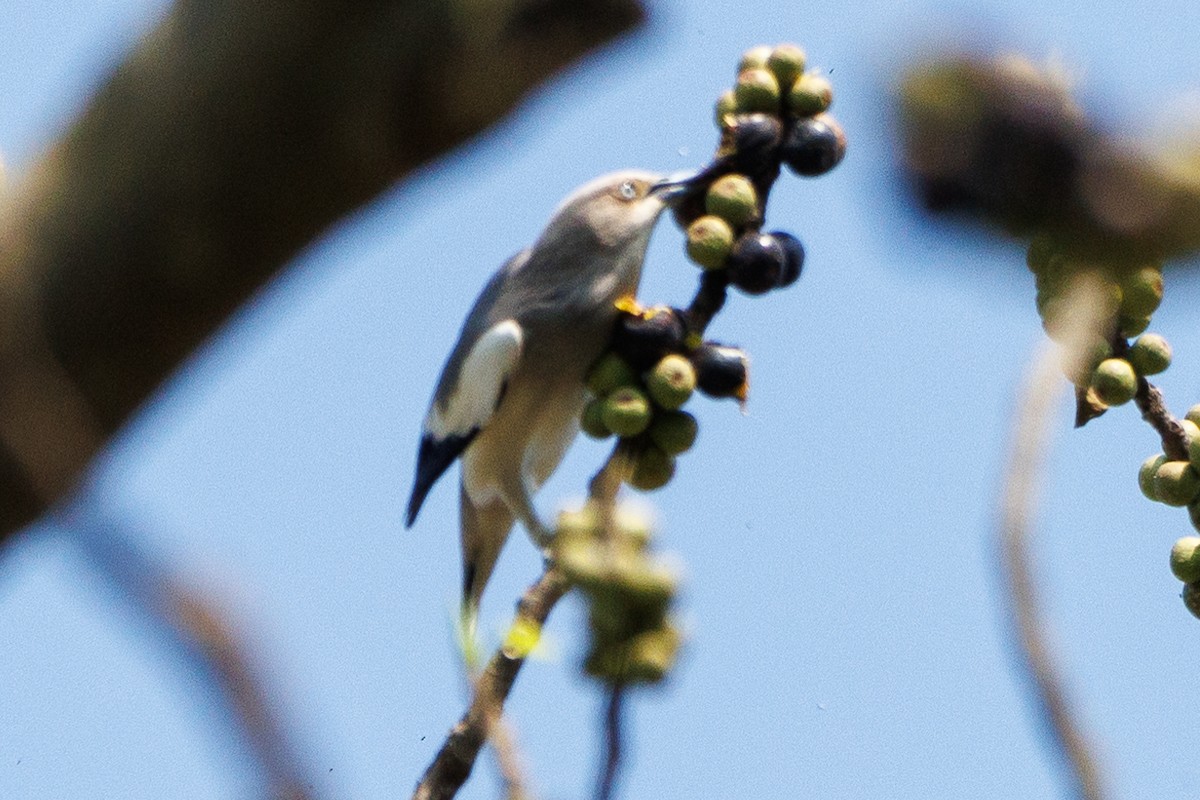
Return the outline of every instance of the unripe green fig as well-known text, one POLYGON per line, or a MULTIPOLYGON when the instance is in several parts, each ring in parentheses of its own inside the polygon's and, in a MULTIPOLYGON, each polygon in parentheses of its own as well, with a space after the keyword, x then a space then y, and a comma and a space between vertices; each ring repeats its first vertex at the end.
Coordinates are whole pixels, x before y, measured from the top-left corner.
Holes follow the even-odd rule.
POLYGON ((780 106, 780 85, 774 74, 765 68, 752 68, 739 73, 734 89, 737 109, 741 113, 778 113, 780 106))
POLYGON ((649 425, 652 415, 650 403, 645 394, 633 387, 621 387, 605 398, 602 419, 607 428, 621 437, 631 437, 642 433, 649 425))
POLYGON ((1172 351, 1170 345, 1161 335, 1150 333, 1144 333, 1137 338, 1131 346, 1127 358, 1137 373, 1141 375, 1154 375, 1165 371, 1171 363, 1172 351))
POLYGON ((774 74, 780 87, 785 91, 797 81, 805 70, 807 60, 805 51, 795 44, 786 43, 778 45, 774 48, 767 60, 766 65, 774 74))
POLYGON ((678 354, 669 354, 662 359, 646 377, 646 385, 649 395, 658 406, 664 409, 673 411, 681 407, 692 395, 696 387, 697 378, 695 369, 687 358, 678 354))
POLYGON ((690 449, 693 445, 698 433, 698 423, 693 415, 682 411, 672 411, 656 414, 647 432, 652 442, 669 455, 678 455, 690 449))
POLYGON ((1148 328, 1151 321, 1149 316, 1140 317, 1136 316, 1129 316, 1121 315, 1118 320, 1118 332, 1121 337, 1126 338, 1131 338, 1142 333, 1148 328))
POLYGON ((598 535, 600 528, 600 518, 593 504, 589 503, 580 508, 564 509, 559 512, 556 519, 555 531, 556 537, 569 538, 591 538, 598 535))
POLYGON ((629 605, 651 610, 658 614, 663 613, 678 589, 679 578, 673 571, 663 566, 651 563, 645 558, 620 570, 614 577, 614 585, 629 605))
POLYGON ((674 627, 668 624, 660 628, 642 633, 635 637, 630 644, 629 653, 628 678, 633 681, 649 683, 657 683, 664 678, 676 661, 681 641, 679 633, 674 627))
POLYGON ((633 386, 638 383, 637 375, 627 362, 614 352, 608 352, 597 361, 587 376, 587 388, 594 397, 602 399, 617 389, 626 386, 633 386))
POLYGON ((1173 573, 1179 580, 1185 583, 1194 583, 1200 581, 1200 536, 1186 536, 1177 540, 1172 547, 1170 555, 1170 566, 1173 573))
POLYGON ((758 217, 758 195, 752 182, 746 176, 734 173, 725 175, 718 179, 709 187, 705 200, 706 211, 723 219, 734 227, 742 226, 758 217))
POLYGON ((1187 461, 1165 461, 1154 474, 1153 484, 1154 492, 1161 502, 1176 507, 1188 506, 1200 493, 1200 476, 1187 461))
POLYGON ((1199 426, 1200 426, 1200 403, 1191 407, 1186 413, 1184 418, 1191 421, 1199 426))
POLYGON ((674 475, 675 467, 675 458, 656 446, 652 444, 643 448, 637 455, 634 467, 628 483, 634 488, 643 491, 653 491, 666 485, 674 475))
POLYGON ((582 431, 592 439, 603 439, 613 434, 604 421, 604 398, 591 398, 586 402, 581 415, 580 426, 582 431))
POLYGON ((737 113, 737 100, 734 90, 731 89, 724 92, 718 99, 715 106, 715 121, 718 127, 723 128, 732 123, 733 118, 737 113))
POLYGON ((767 45, 759 45, 748 50, 743 53, 739 62, 738 69, 738 74, 751 69, 766 69, 768 61, 774 49, 767 45))
POLYGON ((603 583, 607 574, 603 550, 595 540, 579 536, 562 536, 554 541, 554 555, 555 563, 572 583, 588 588, 594 587, 603 583))
POLYGON ((1190 420, 1185 418, 1179 422, 1184 431, 1189 461, 1194 465, 1200 465, 1200 426, 1190 420))
POLYGON ((832 85, 827 79, 820 75, 807 74, 799 78, 792 87, 787 97, 787 104, 790 110, 801 116, 812 116, 824 112, 830 107, 832 100, 832 85))
POLYGON ((1160 304, 1163 296, 1163 278, 1161 270, 1158 266, 1145 266, 1122 276, 1120 283, 1123 294, 1120 312, 1123 317, 1138 318, 1149 318, 1160 304))
POLYGON ((1130 362, 1120 358, 1108 358, 1101 362, 1092 375, 1091 388, 1101 402, 1108 406, 1118 406, 1128 402, 1134 397, 1137 391, 1137 376, 1130 362))
POLYGON ((1139 470, 1138 477, 1139 487, 1146 498, 1155 502, 1161 502, 1154 485, 1154 478, 1159 468, 1168 460, 1165 454, 1160 453, 1149 457, 1143 462, 1139 470))
POLYGON ((728 222, 721 217, 713 214, 706 214, 698 218, 689 225, 687 231, 687 254, 692 261, 707 269, 718 269, 724 267, 732 249, 734 241, 734 233, 728 222))

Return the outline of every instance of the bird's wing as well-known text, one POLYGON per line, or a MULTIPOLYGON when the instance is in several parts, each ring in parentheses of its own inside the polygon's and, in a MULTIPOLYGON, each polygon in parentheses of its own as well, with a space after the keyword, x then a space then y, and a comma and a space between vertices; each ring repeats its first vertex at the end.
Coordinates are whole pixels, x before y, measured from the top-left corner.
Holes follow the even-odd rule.
POLYGON ((486 424, 501 400, 509 378, 519 363, 524 341, 524 330, 518 321, 510 317, 496 319, 505 311, 499 301, 505 280, 527 257, 527 252, 521 252, 497 272, 481 294, 466 321, 457 343, 446 363, 424 422, 413 488, 407 510, 406 525, 411 526, 426 496, 434 484, 486 424))

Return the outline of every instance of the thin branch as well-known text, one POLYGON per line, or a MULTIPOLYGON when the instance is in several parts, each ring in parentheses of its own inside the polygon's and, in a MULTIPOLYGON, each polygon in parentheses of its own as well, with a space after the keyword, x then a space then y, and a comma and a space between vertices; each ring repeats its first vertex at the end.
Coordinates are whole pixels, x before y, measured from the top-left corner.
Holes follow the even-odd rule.
MULTIPOLYGON (((457 724, 453 727, 414 791, 413 800, 447 800, 453 797, 469 777, 479 753, 488 737, 489 720, 499 716, 525 659, 525 653, 500 647, 475 683, 475 690, 470 706, 457 724)), ((570 588, 569 582, 553 564, 549 564, 535 583, 528 588, 518 603, 516 624, 528 624, 540 629, 557 603, 570 588)), ((606 508, 611 506, 630 469, 630 458, 625 448, 618 443, 601 469, 594 475, 589 484, 589 497, 606 508)))
MULTIPOLYGON (((1054 745, 1069 767, 1073 795, 1083 800, 1101 800, 1106 797, 1092 747, 1068 699, 1063 678, 1047 640, 1043 613, 1034 578, 1029 540, 1053 414, 1063 386, 1059 354, 1047 348, 1038 354, 1023 388, 1013 432, 1013 449, 1005 482, 999 538, 1013 629, 1025 673, 1054 745)), ((1082 284, 1074 290, 1070 306, 1079 310, 1065 339, 1082 345, 1088 331, 1094 330, 1101 301, 1098 288, 1082 284)))
POLYGON ((167 18, 129 55, 62 139, 5 193, 0 209, 0 412, 15 430, 27 419, 54 418, 56 406, 38 409, 23 394, 23 356, 44 332, 44 340, 98 425, 98 436, 51 431, 43 473, 53 478, 43 488, 15 464, 20 455, 0 448, 0 544, 65 496, 102 446, 209 335, 321 232, 416 169, 494 124, 553 73, 637 25, 645 15, 638 0, 450 0, 433 3, 410 0, 313 0, 301 3, 251 3, 232 0, 179 0, 167 18))
MULTIPOLYGON (((525 654, 501 648, 496 652, 479 678, 470 707, 449 735, 423 776, 413 795, 414 800, 446 800, 453 797, 468 778, 480 751, 487 738, 489 716, 501 709, 525 660, 525 654)), ((539 626, 543 625, 554 607, 570 587, 562 573, 551 566, 527 590, 518 604, 517 615, 520 620, 539 626)))
POLYGON ((229 730, 234 731, 264 786, 263 796, 272 800, 314 800, 321 796, 312 778, 309 763, 291 737, 277 707, 278 690, 274 689, 230 620, 230 615, 208 596, 185 585, 139 548, 116 524, 98 521, 79 506, 62 520, 72 534, 71 538, 90 566, 155 634, 156 639, 176 652, 200 682, 203 704, 221 709, 229 730))
POLYGON ((611 800, 615 786, 616 776, 623 756, 622 735, 623 702, 626 687, 619 685, 611 686, 605 716, 605 762, 598 783, 595 800, 611 800))

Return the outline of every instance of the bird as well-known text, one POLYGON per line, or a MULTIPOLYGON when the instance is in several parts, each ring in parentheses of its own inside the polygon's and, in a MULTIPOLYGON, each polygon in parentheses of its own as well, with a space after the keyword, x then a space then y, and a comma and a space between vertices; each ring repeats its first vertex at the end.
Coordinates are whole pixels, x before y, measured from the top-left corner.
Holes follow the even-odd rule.
POLYGON ((619 313, 616 302, 636 293, 649 240, 657 219, 669 205, 688 194, 690 179, 633 169, 603 175, 575 189, 560 203, 537 241, 505 262, 486 284, 470 311, 440 375, 423 423, 413 486, 406 513, 406 528, 411 528, 431 488, 456 460, 462 459, 459 497, 462 556, 462 611, 465 619, 474 621, 485 586, 515 522, 520 521, 544 555, 553 534, 539 518, 531 498, 556 469, 578 431, 588 369, 605 351, 619 313))

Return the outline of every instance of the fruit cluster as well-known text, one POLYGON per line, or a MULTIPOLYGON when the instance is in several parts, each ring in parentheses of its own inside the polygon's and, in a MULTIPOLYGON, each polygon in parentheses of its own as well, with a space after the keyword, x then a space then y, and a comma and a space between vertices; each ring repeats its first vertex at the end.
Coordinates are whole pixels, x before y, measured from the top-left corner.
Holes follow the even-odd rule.
POLYGON ((706 342, 688 349, 682 312, 664 306, 644 310, 625 302, 613 338, 612 349, 594 365, 586 380, 590 397, 582 412, 581 428, 594 439, 618 435, 635 461, 629 484, 646 492, 664 486, 674 474, 676 456, 691 448, 697 434, 696 418, 681 409, 697 389, 712 397, 734 397, 744 400, 748 386, 747 358, 741 350, 706 342))
POLYGON ((552 547, 555 560, 569 580, 586 594, 589 608, 590 648, 584 664, 588 674, 615 685, 659 682, 674 664, 681 641, 680 629, 667 613, 678 589, 678 579, 672 570, 654 558, 648 549, 652 531, 644 518, 617 508, 608 521, 594 501, 577 510, 560 512, 552 547))
POLYGON ((1145 331, 1163 296, 1162 264, 1158 263, 1133 265, 1092 263, 1060 253, 1048 237, 1038 237, 1031 243, 1026 261, 1036 279, 1038 311, 1047 334, 1059 342, 1068 328, 1073 310, 1069 292, 1073 282, 1086 274, 1100 281, 1104 306, 1100 318, 1100 326, 1090 334, 1092 340, 1077 352, 1068 353, 1063 366, 1069 379, 1084 393, 1094 416, 1109 407, 1123 405, 1134 398, 1138 390, 1139 378, 1163 372, 1170 364, 1171 348, 1163 337, 1145 331), (1126 339, 1135 336, 1136 340, 1130 343, 1126 339))
POLYGON ((783 44, 776 47, 755 47, 742 56, 736 85, 717 101, 716 116, 723 135, 716 159, 702 175, 695 196, 678 207, 675 217, 687 233, 687 256, 704 270, 723 273, 728 283, 753 296, 793 284, 803 269, 804 249, 797 237, 783 231, 761 232, 767 195, 784 162, 799 175, 814 176, 826 173, 841 161, 847 141, 838 123, 826 112, 832 100, 832 87, 824 77, 805 72, 806 56, 796 45, 783 44))
MULTIPOLYGON (((1099 328, 1091 334, 1092 341, 1067 357, 1063 369, 1079 390, 1082 405, 1091 410, 1081 421, 1137 398, 1144 415, 1162 434, 1164 451, 1146 458, 1138 472, 1139 488, 1148 499, 1176 507, 1186 507, 1193 526, 1200 532, 1200 404, 1193 407, 1178 421, 1166 409, 1159 392, 1145 378, 1165 371, 1171 363, 1172 349, 1161 335, 1145 332, 1164 294, 1161 263, 1096 265, 1062 255, 1046 236, 1033 239, 1026 261, 1036 277, 1038 309, 1045 331, 1058 340, 1070 325, 1072 282, 1085 273, 1100 280, 1102 303, 1099 328)), ((1181 537, 1171 549, 1170 564, 1173 573, 1185 584, 1183 599, 1191 613, 1200 618, 1200 536, 1181 537)))
POLYGON ((823 174, 841 162, 847 142, 839 124, 828 113, 833 91, 827 79, 806 70, 806 54, 793 44, 752 48, 741 58, 736 85, 716 103, 721 139, 714 161, 687 181, 686 195, 673 211, 678 224, 686 230, 686 252, 703 270, 699 291, 688 310, 660 306, 644 310, 631 301, 623 301, 611 348, 593 367, 588 378, 590 397, 582 412, 581 429, 596 439, 616 434, 635 461, 629 484, 646 491, 664 486, 674 474, 676 456, 690 448, 697 434, 696 419, 680 409, 696 389, 712 397, 732 397, 744 402, 748 391, 748 358, 742 350, 703 339, 704 329, 724 302, 728 285, 754 296, 795 283, 804 267, 805 249, 796 237, 783 231, 760 232, 769 191, 785 163, 798 174, 810 176, 823 174))
MULTIPOLYGON (((1144 461, 1139 471, 1138 481, 1143 494, 1150 500, 1177 507, 1186 507, 1193 526, 1200 531, 1200 404, 1192 407, 1178 424, 1182 431, 1186 449, 1186 459, 1173 459, 1162 453, 1151 456, 1144 461)), ((1196 551, 1200 543, 1200 537, 1188 536, 1179 539, 1172 548, 1170 562, 1172 573, 1185 583, 1184 598, 1186 605, 1193 614, 1200 617, 1200 552, 1196 551)))

